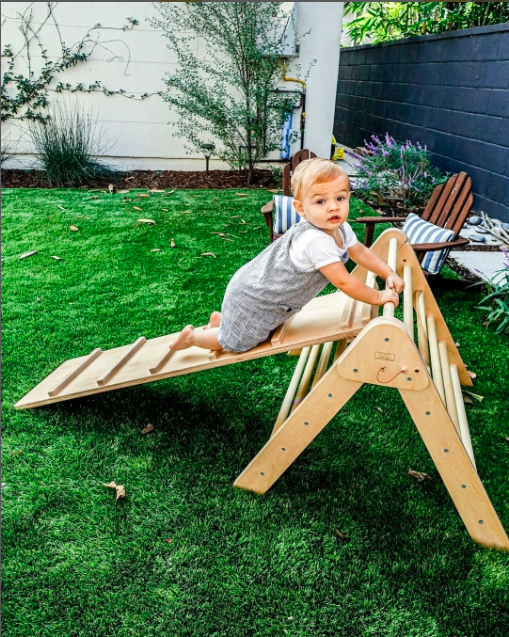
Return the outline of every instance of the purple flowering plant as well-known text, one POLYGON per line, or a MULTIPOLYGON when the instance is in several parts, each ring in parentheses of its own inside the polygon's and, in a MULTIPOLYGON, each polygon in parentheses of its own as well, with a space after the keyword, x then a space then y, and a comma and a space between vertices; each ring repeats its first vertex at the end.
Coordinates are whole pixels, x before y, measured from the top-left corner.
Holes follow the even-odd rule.
POLYGON ((447 180, 448 176, 432 165, 429 151, 418 142, 414 144, 408 140, 404 143, 398 142, 387 133, 382 139, 373 134, 370 142, 365 141, 363 154, 347 151, 356 161, 356 195, 369 203, 377 205, 394 204, 398 201, 407 209, 413 210, 426 204, 434 189, 440 184, 447 180))

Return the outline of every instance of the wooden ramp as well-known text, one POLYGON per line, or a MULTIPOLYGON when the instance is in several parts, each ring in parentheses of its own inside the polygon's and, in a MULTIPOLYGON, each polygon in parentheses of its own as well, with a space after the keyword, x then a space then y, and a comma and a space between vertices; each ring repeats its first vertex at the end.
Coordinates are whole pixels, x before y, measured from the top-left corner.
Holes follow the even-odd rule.
POLYGON ((66 361, 14 405, 19 409, 36 407, 131 386, 250 360, 302 348, 319 343, 354 338, 374 315, 378 315, 379 308, 356 302, 340 292, 315 298, 274 333, 272 338, 245 353, 239 354, 221 352, 217 355, 197 347, 175 352, 170 356, 169 344, 175 340, 177 333, 148 340, 141 337, 133 344, 103 351, 99 347, 88 355, 66 361))

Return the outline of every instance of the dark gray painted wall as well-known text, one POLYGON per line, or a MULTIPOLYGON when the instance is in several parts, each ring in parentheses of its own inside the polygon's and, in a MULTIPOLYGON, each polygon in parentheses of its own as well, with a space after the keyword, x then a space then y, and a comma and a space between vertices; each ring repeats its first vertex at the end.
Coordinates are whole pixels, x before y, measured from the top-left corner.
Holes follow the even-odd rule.
POLYGON ((464 170, 473 178, 475 209, 509 222, 509 23, 402 40, 385 45, 367 45, 341 49, 334 129, 336 141, 352 147, 361 145, 374 134, 382 135, 388 132, 396 139, 424 143, 433 154, 433 162, 444 170, 453 173, 464 170))

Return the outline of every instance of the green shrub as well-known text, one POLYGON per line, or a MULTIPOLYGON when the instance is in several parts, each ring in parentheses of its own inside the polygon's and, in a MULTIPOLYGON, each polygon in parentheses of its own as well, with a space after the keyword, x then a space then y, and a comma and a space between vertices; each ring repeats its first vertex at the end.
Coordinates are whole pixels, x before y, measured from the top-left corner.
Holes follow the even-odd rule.
POLYGON ((43 122, 37 121, 29 123, 29 130, 35 152, 38 156, 38 162, 46 174, 49 185, 58 187, 82 185, 99 177, 108 177, 112 173, 111 169, 97 159, 104 151, 102 144, 102 131, 97 132, 97 121, 93 121, 91 116, 75 105, 69 108, 65 105, 59 104, 54 109, 49 119, 43 122))
POLYGON ((380 140, 377 136, 372 135, 373 143, 365 142, 365 153, 361 155, 354 152, 345 151, 356 160, 356 178, 355 187, 356 195, 368 202, 377 205, 400 202, 409 210, 426 204, 431 194, 436 187, 447 180, 447 176, 431 165, 430 158, 426 146, 422 147, 419 142, 414 146, 409 140, 404 143, 397 142, 387 133, 384 139, 380 140))

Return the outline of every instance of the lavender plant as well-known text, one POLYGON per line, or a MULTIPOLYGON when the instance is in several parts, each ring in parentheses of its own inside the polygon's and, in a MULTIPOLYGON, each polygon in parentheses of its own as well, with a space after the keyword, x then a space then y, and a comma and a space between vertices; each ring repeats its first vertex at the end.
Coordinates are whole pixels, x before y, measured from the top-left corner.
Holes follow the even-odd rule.
MULTIPOLYGON (((486 318, 486 325, 497 324, 496 333, 509 333, 509 254, 503 247, 504 257, 504 261, 503 268, 495 273, 499 275, 495 280, 494 276, 488 286, 489 293, 481 300, 481 304, 478 308, 489 312, 486 318), (487 305, 488 300, 492 303, 487 305)), ((483 282, 474 285, 479 285, 484 284, 484 280, 483 282)))
POLYGON ((383 139, 375 135, 371 135, 372 142, 365 142, 363 154, 347 151, 356 161, 355 167, 357 176, 355 184, 356 195, 367 202, 377 205, 400 203, 409 210, 414 210, 418 207, 426 204, 435 187, 447 180, 447 176, 431 164, 429 151, 418 142, 414 145, 408 140, 404 143, 398 142, 387 133, 383 139))

